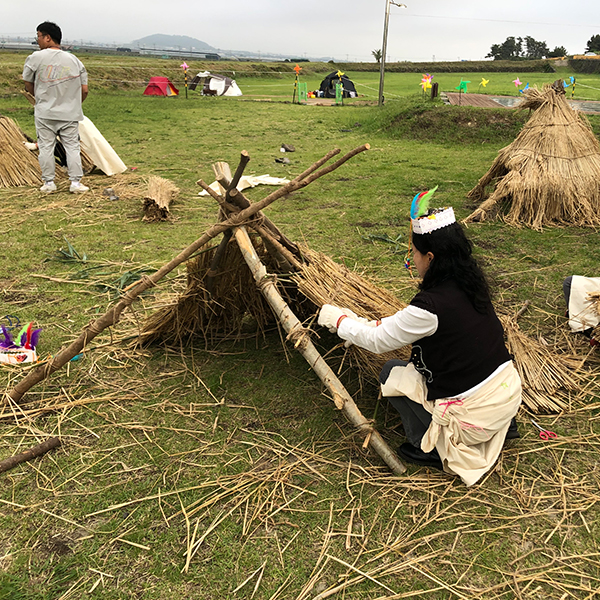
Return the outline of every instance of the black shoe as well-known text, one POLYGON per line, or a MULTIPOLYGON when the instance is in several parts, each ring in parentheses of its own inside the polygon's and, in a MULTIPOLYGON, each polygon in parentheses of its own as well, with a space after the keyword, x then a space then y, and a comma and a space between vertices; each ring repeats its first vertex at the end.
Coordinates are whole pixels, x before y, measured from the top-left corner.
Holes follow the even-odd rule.
POLYGON ((518 430, 518 426, 515 418, 513 417, 511 420, 506 436, 506 439, 515 439, 520 438, 520 434, 518 430))
POLYGON ((427 466, 436 468, 443 471, 443 464, 436 449, 428 453, 408 443, 403 443, 397 450, 398 455, 407 462, 423 466, 427 466))

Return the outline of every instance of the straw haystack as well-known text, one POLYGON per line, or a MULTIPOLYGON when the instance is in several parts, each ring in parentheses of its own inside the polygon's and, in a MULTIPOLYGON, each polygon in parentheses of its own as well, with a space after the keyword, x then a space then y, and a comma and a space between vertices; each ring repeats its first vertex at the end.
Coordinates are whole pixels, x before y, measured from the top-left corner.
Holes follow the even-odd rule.
POLYGON ((25 148, 24 142, 30 141, 11 118, 0 116, 0 188, 5 188, 23 186, 41 185, 41 171, 36 154, 25 148))
MULTIPOLYGON (((42 183, 41 170, 39 165, 37 151, 31 151, 24 146, 24 142, 33 142, 18 126, 13 120, 5 116, 0 115, 0 176, 0 188, 6 188, 24 186, 37 186, 42 183)), ((81 151, 82 167, 85 173, 89 173, 94 167, 93 162, 86 153, 81 151)), ((58 141, 55 155, 66 165, 66 152, 58 141)), ((56 179, 60 181, 67 177, 63 169, 57 165, 56 172, 56 179)))
POLYGON ((570 107, 566 99, 561 81, 547 85, 540 91, 534 88, 527 90, 519 108, 535 110, 513 143, 500 150, 490 169, 467 195, 481 205, 465 221, 482 221, 503 212, 506 223, 516 226, 526 226, 539 230, 546 225, 600 226, 600 146, 585 118, 570 107), (493 186, 491 193, 486 189, 493 186))

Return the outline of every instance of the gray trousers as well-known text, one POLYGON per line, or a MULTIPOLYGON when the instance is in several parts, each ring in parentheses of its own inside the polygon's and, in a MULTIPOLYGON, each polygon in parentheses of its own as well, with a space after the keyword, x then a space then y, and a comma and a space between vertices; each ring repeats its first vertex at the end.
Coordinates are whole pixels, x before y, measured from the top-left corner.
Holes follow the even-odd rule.
MULTIPOLYGON (((428 428, 432 420, 432 415, 420 404, 414 402, 405 396, 399 396, 386 398, 394 408, 400 415, 407 439, 410 444, 418 448, 421 448, 421 440, 428 428)), ((409 363, 399 360, 390 360, 384 366, 379 376, 380 383, 385 383, 390 373, 391 369, 397 366, 405 366, 409 363)))
POLYGON ((71 181, 80 181, 83 176, 81 161, 78 121, 62 121, 36 118, 35 122, 39 153, 39 162, 42 173, 43 182, 53 181, 55 177, 55 165, 54 150, 58 135, 66 153, 68 174, 71 181))

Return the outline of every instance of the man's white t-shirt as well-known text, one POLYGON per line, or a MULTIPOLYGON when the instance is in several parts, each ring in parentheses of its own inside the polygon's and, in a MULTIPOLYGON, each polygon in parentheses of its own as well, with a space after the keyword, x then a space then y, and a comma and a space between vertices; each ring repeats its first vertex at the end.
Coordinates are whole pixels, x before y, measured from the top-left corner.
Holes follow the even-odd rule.
POLYGON ((23 80, 34 84, 35 106, 35 118, 64 121, 83 121, 81 86, 88 83, 86 68, 75 56, 59 49, 48 48, 35 52, 26 59, 23 71, 23 80))

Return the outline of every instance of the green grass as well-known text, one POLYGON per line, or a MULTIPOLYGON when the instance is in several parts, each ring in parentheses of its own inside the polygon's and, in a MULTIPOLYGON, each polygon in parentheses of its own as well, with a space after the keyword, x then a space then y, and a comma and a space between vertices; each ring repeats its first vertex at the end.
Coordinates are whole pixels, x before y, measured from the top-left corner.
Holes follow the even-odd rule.
MULTIPOLYGON (((0 460, 50 435, 62 435, 63 448, 0 475, 0 599, 115 598, 224 598, 267 561, 255 598, 268 600, 285 583, 280 598, 296 598, 315 574, 311 599, 349 570, 335 558, 357 567, 397 593, 426 591, 426 598, 473 597, 594 598, 600 578, 598 492, 598 405, 595 398, 559 418, 540 418, 561 436, 557 445, 541 444, 524 411, 519 417, 523 438, 510 444, 484 484, 468 490, 457 480, 411 467, 405 476, 392 478, 377 457, 362 450, 360 440, 325 395, 315 374, 274 329, 259 337, 206 349, 198 339, 185 348, 135 350, 101 335, 86 356, 32 390, 31 400, 84 399, 90 403, 47 413, 30 420, 0 419, 0 460), (186 541, 198 525, 196 537, 208 534, 184 573, 186 541), (191 517, 189 533, 182 513, 203 500, 207 505, 191 517), (242 481, 253 493, 247 499, 234 487, 242 481), (92 515, 121 503, 132 504, 92 515)), ((438 203, 453 205, 461 218, 471 212, 466 194, 490 166, 499 148, 510 142, 526 114, 449 107, 414 96, 420 76, 395 74, 385 77, 391 93, 410 89, 410 98, 389 102, 383 111, 373 106, 318 107, 222 98, 145 98, 138 90, 92 90, 84 110, 133 171, 123 176, 124 182, 155 173, 173 180, 182 190, 172 209, 173 223, 142 223, 141 196, 110 202, 101 193, 113 180, 90 176, 91 194, 42 196, 34 189, 0 190, 3 243, 0 250, 0 315, 12 314, 43 326, 41 354, 54 353, 114 300, 94 284, 117 280, 124 272, 147 267, 158 268, 205 231, 216 219, 215 201, 198 197, 197 178, 213 181, 211 163, 223 159, 235 167, 242 148, 250 153, 249 173, 293 177, 335 146, 345 151, 368 141, 372 148, 332 174, 273 204, 266 213, 287 235, 375 277, 407 301, 415 290, 392 245, 368 237, 375 233, 406 241, 409 203, 416 192, 439 184, 438 203), (45 260, 66 244, 64 237, 88 260, 85 265, 45 260), (288 166, 275 163, 282 142, 296 146, 288 166), (94 266, 87 279, 59 282, 94 266)), ((523 328, 552 340, 562 322, 561 280, 569 274, 597 275, 600 247, 594 230, 550 228, 541 233, 492 222, 469 227, 477 252, 496 284, 496 301, 511 311, 529 299, 534 307, 519 321, 523 328)), ((361 389, 350 371, 342 376, 367 418, 376 415, 377 427, 393 447, 402 442, 393 413, 378 404, 374 383, 361 389)), ((130 330, 164 291, 180 289, 186 276, 183 268, 172 274, 112 331, 115 336, 130 330)), ((32 110, 19 95, 0 98, 0 112, 15 118, 26 132, 34 134, 32 110)), ((246 78, 243 85, 257 94, 285 97, 284 80, 246 78)), ((377 598, 393 594, 372 580, 348 587, 346 598, 377 598)), ((1 384, 8 388, 20 375, 15 369, 0 369, 1 384)), ((234 596, 251 598, 257 576, 234 596)), ((256 201, 271 191, 258 187, 247 194, 256 201)), ((370 86, 376 76, 362 72, 355 80, 370 86)), ((93 58, 100 69, 110 59, 93 58)), ((580 357, 588 349, 575 340, 580 357)), ((589 118, 597 133, 600 117, 589 118)))

